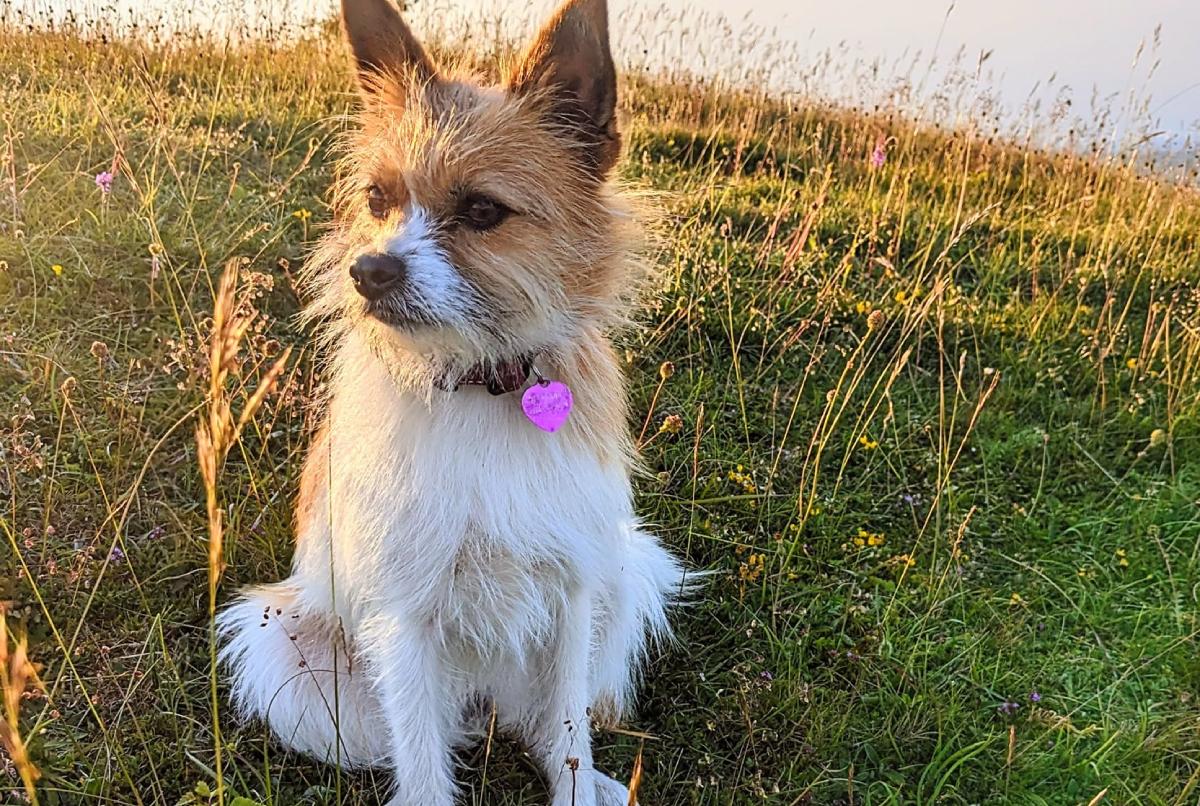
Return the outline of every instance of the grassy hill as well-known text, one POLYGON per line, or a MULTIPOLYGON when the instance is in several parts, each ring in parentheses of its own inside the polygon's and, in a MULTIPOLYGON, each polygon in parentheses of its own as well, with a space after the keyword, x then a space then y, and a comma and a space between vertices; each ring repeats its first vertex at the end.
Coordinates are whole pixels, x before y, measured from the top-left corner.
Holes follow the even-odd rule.
MULTIPOLYGON (((644 804, 1114 803, 1193 804, 1200 789, 1200 194, 1144 172, 1137 152, 1039 153, 996 138, 994 131, 913 124, 892 110, 849 110, 725 90, 715 81, 624 81, 628 149, 623 178, 662 206, 655 258, 662 276, 638 331, 622 336, 648 472, 638 482, 638 509, 692 565, 715 571, 701 600, 677 615, 678 641, 654 656, 637 716, 620 732, 599 735, 598 763, 626 778, 641 747, 644 804)), ((283 45, 222 45, 197 37, 155 44, 9 29, 0 34, 0 579, 10 648, 25 634, 43 686, 9 677, 44 804, 205 804, 217 786, 209 676, 208 541, 193 431, 208 390, 207 340, 217 276, 233 260, 238 267, 237 311, 253 320, 230 392, 241 401, 287 344, 295 348, 280 382, 227 460, 220 485, 226 533, 221 599, 247 581, 279 578, 289 568, 291 504, 306 438, 306 403, 320 383, 309 342, 292 317, 303 301, 292 280, 324 221, 336 136, 355 100, 340 42, 326 34, 283 45), (112 172, 110 193, 94 177, 112 172)), ((258 726, 239 724, 218 701, 226 803, 373 803, 388 777, 342 772, 284 754, 258 726)), ((502 741, 463 755, 466 804, 544 803, 541 783, 519 748, 502 741)), ((2 761, 3 802, 21 802, 15 765, 2 761)))

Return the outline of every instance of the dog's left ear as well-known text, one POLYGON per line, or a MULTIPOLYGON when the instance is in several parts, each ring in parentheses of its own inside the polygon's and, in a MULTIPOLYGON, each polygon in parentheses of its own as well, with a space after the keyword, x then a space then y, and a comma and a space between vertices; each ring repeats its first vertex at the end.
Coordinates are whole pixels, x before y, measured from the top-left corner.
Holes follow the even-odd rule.
POLYGON ((617 85, 615 68, 609 42, 606 0, 566 0, 544 26, 518 61, 506 82, 509 91, 517 94, 539 91, 546 92, 553 107, 551 113, 582 141, 585 167, 599 179, 603 179, 616 163, 621 148, 616 116, 617 85))

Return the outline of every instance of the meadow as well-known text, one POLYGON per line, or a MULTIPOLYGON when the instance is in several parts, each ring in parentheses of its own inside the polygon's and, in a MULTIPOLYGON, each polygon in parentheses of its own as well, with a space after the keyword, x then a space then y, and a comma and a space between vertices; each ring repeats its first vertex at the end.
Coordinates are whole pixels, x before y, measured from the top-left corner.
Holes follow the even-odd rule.
MULTIPOLYGON (((677 614, 675 640, 654 653, 635 718, 598 738, 598 764, 624 778, 640 763, 643 804, 1195 804, 1200 798, 1200 202, 1194 175, 1149 168, 1139 144, 1084 139, 1052 152, 984 117, 942 125, 889 108, 858 108, 692 76, 629 70, 621 83, 627 154, 620 179, 659 208, 650 257, 660 271, 636 329, 620 335, 646 470, 637 481, 639 511, 692 566, 713 571, 701 596, 677 614)), ((245 582, 280 578, 289 568, 291 507, 322 363, 294 316, 305 299, 294 278, 325 221, 337 139, 357 101, 342 45, 330 25, 284 41, 114 37, 82 28, 48 31, 9 23, 0 31, 0 605, 3 621, 0 796, 6 804, 371 804, 387 791, 387 775, 339 770, 289 755, 228 711, 220 676, 211 674, 211 609, 245 582), (211 508, 198 466, 196 427, 220 402, 256 410, 216 471, 211 508), (216 378, 209 360, 219 277, 233 266, 225 311, 245 332, 216 378), (210 511, 221 512, 225 540, 214 554, 210 511)), ((546 799, 533 765, 519 748, 500 737, 462 755, 465 804, 535 804, 546 799)), ((485 73, 504 49, 497 45, 478 58, 485 73)))

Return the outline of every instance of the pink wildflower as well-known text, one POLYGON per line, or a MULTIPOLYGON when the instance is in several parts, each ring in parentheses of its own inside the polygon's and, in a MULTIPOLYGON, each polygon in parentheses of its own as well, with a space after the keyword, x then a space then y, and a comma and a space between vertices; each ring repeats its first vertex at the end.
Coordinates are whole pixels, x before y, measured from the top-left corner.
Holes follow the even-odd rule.
POLYGON ((870 158, 870 166, 876 169, 882 168, 885 165, 887 157, 887 146, 886 139, 881 137, 877 141, 870 158))

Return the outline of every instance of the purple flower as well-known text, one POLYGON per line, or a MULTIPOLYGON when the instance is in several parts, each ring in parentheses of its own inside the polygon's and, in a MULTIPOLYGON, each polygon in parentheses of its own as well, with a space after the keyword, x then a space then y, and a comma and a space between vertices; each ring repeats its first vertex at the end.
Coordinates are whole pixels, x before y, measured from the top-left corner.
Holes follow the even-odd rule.
POLYGON ((1029 698, 1032 703, 1037 703, 1041 701, 1041 697, 1040 693, 1035 690, 1030 693, 1029 698))
POLYGON ((760 673, 761 678, 767 681, 773 681, 773 675, 769 670, 765 670, 760 673))
POLYGON ((1008 716, 1010 717, 1016 714, 1020 707, 1020 704, 1012 701, 1007 701, 998 706, 997 711, 1003 716, 1008 716))
POLYGON ((870 158, 870 165, 876 169, 882 168, 886 164, 887 154, 886 141, 881 139, 875 146, 870 158))
POLYGON ((114 545, 109 556, 110 561, 117 563, 124 561, 126 556, 124 551, 118 546, 114 545))
POLYGON ((95 176, 95 185, 101 190, 102 194, 106 196, 111 192, 114 175, 109 171, 102 171, 95 176))

